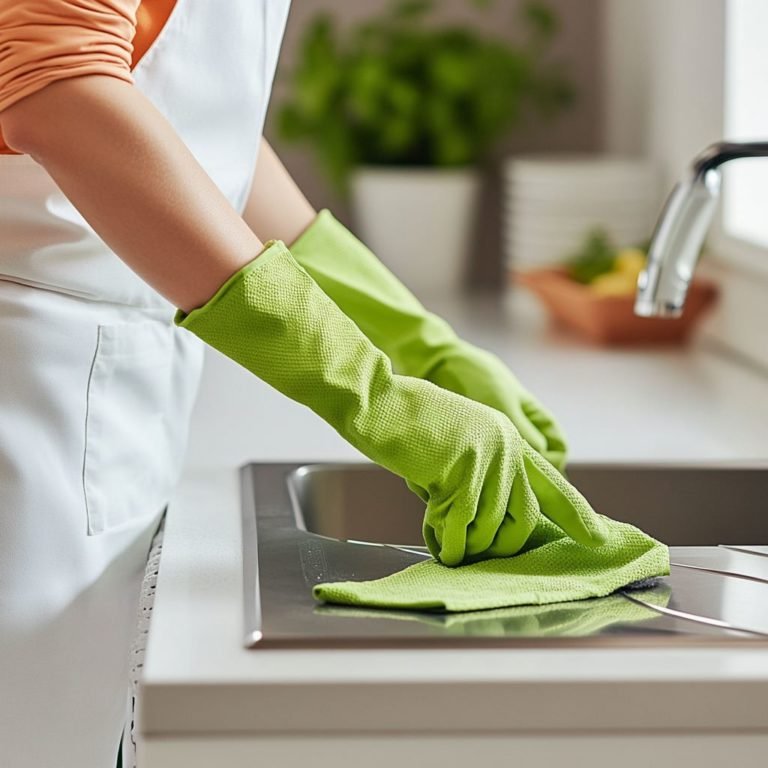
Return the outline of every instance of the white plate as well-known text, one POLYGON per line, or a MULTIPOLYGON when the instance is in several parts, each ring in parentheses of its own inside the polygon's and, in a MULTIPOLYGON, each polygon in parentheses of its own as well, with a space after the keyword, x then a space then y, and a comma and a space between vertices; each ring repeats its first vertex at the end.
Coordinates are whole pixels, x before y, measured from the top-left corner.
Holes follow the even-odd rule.
POLYGON ((561 241, 565 239, 574 239, 578 240, 591 231, 602 229, 617 238, 644 238, 650 236, 649 228, 641 222, 630 224, 605 220, 592 220, 570 227, 553 227, 525 225, 519 223, 509 226, 507 230, 512 236, 519 240, 546 241, 561 241))
POLYGON ((571 233, 538 232, 540 233, 509 231, 507 237, 510 241, 517 243, 546 246, 550 244, 572 244, 574 248, 582 246, 589 235, 598 228, 606 233, 610 242, 616 247, 622 248, 639 245, 648 239, 647 230, 643 228, 633 229, 623 229, 613 228, 609 226, 595 227, 591 226, 571 233))
POLYGON ((508 211, 534 215, 580 216, 593 215, 595 211, 604 212, 611 215, 629 215, 639 211, 643 213, 650 211, 656 212, 657 207, 651 199, 626 200, 622 199, 599 202, 581 199, 547 199, 537 200, 528 198, 508 196, 503 200, 503 208, 508 211))
POLYGON ((611 210, 596 210, 588 212, 553 213, 545 212, 538 212, 517 208, 509 208, 505 210, 505 218, 515 226, 539 228, 543 227, 567 230, 594 222, 605 221, 630 226, 645 225, 654 219, 650 210, 637 208, 630 211, 619 212, 611 210))
POLYGON ((647 185, 607 184, 598 179, 589 182, 579 183, 569 183, 565 182, 553 183, 536 183, 524 184, 511 182, 505 185, 506 196, 519 199, 568 201, 585 200, 600 202, 606 202, 622 200, 633 201, 640 199, 645 200, 657 200, 657 192, 655 188, 647 185))
POLYGON ((631 159, 584 155, 556 156, 548 156, 512 158, 504 164, 504 175, 527 180, 561 180, 566 179, 580 180, 598 177, 608 180, 631 181, 640 180, 644 181, 656 179, 654 168, 646 162, 631 159))

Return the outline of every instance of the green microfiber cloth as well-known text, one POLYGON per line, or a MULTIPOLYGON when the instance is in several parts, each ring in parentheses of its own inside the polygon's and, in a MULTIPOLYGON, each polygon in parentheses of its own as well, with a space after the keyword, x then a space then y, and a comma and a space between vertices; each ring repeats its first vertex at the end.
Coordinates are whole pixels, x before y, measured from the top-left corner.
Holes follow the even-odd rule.
MULTIPOLYGON (((660 618, 659 614, 650 608, 626 599, 622 595, 614 594, 607 597, 536 606, 523 606, 453 613, 418 612, 321 605, 315 609, 317 614, 337 617, 419 622, 454 637, 497 637, 520 638, 543 637, 581 637, 594 635, 611 626, 639 623, 660 618)), ((647 603, 665 608, 671 596, 671 589, 663 583, 651 588, 639 589, 633 593, 647 603)))
POLYGON ((359 582, 352 581, 320 584, 314 587, 313 594, 320 601, 338 604, 415 610, 436 609, 458 612, 526 605, 540 605, 605 596, 631 583, 669 573, 669 555, 666 547, 629 524, 603 518, 607 541, 602 546, 591 548, 578 544, 546 519, 541 519, 521 553, 511 557, 495 558, 453 568, 447 567, 434 560, 422 562, 381 579, 359 582))

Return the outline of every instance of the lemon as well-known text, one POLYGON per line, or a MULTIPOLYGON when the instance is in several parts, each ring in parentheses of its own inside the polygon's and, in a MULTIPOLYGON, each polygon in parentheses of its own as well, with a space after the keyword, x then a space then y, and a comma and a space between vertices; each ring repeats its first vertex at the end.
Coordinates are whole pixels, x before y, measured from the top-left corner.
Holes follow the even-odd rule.
POLYGON ((636 277, 645 268, 646 260, 646 255, 642 250, 635 248, 626 248, 618 251, 615 261, 614 268, 615 271, 634 275, 636 277))
POLYGON ((621 296, 634 294, 637 284, 637 274, 626 271, 616 271, 598 276, 589 286, 596 294, 604 296, 621 296))

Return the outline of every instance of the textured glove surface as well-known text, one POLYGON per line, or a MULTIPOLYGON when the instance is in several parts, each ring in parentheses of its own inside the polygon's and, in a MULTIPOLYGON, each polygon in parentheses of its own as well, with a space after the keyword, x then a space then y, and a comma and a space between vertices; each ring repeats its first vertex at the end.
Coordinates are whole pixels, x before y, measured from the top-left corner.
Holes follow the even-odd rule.
POLYGON ((424 535, 431 552, 446 565, 518 553, 538 523, 546 516, 581 545, 594 547, 603 544, 603 522, 573 486, 523 440, 511 421, 501 412, 422 380, 393 374, 389 358, 379 350, 297 264, 283 243, 276 242, 229 280, 206 305, 186 315, 179 313, 176 321, 292 399, 311 408, 368 457, 402 477, 425 501, 424 535))
POLYGON ((464 342, 459 341, 427 375, 427 379, 440 386, 497 409, 506 414, 529 444, 560 470, 564 469, 567 457, 567 445, 564 433, 552 415, 530 392, 526 390, 504 363, 495 355, 464 342))
POLYGON ((564 435, 554 418, 519 382, 509 369, 497 357, 460 340, 446 322, 426 310, 418 300, 375 256, 375 255, 326 210, 319 213, 311 225, 291 247, 293 255, 331 299, 351 318, 376 346, 388 355, 399 373, 429 380, 438 385, 501 411, 510 419, 527 442, 561 470, 565 466, 567 448, 564 435))

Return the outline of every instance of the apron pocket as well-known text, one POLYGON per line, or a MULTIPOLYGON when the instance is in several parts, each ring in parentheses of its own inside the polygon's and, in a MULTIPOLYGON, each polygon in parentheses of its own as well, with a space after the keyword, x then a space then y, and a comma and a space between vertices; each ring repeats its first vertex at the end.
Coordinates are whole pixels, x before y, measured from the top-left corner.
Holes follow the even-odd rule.
POLYGON ((173 329, 167 323, 145 322, 99 326, 96 347, 88 383, 83 470, 83 483, 89 535, 94 535, 130 523, 138 518, 156 514, 166 502, 173 480, 173 472, 168 420, 173 356, 173 329))

